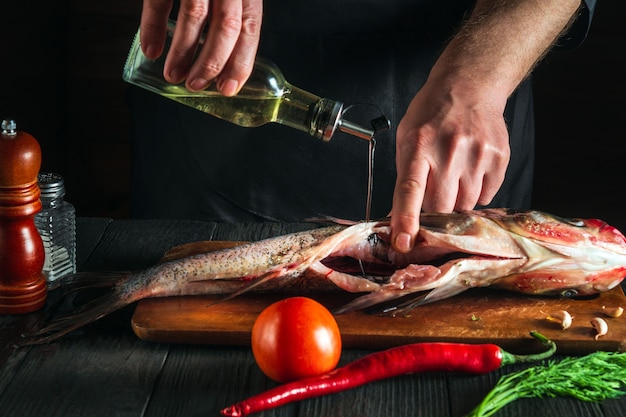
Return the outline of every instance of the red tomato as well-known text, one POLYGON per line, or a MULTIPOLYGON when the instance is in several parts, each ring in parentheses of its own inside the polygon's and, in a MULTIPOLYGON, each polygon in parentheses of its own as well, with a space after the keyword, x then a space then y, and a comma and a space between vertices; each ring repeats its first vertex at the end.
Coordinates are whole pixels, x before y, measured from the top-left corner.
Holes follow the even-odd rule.
POLYGON ((291 297, 274 303, 261 312, 254 324, 251 339, 252 351, 259 368, 270 378, 279 382, 285 382, 311 376, 318 375, 331 371, 336 367, 341 355, 341 339, 338 326, 332 314, 322 305, 316 301, 305 297, 291 297))

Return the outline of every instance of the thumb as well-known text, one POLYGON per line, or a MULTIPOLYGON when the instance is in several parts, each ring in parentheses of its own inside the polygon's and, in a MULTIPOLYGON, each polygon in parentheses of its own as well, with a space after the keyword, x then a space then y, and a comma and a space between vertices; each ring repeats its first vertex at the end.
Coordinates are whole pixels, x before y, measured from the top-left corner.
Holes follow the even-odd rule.
POLYGON ((424 179, 419 179, 414 177, 404 176, 399 172, 394 191, 393 198, 393 204, 391 214, 391 239, 392 247, 397 251, 401 253, 407 253, 413 248, 419 229, 420 214, 424 196, 426 180, 426 175, 422 175, 424 179))

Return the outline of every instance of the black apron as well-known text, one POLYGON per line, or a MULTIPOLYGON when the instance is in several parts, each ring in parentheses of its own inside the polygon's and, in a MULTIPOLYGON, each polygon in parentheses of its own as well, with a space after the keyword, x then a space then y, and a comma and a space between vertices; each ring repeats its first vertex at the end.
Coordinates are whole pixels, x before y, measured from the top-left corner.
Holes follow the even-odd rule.
MULTIPOLYGON (((336 133, 330 142, 323 142, 297 130, 273 123, 257 128, 242 128, 133 86, 129 95, 133 119, 132 145, 131 216, 139 218, 179 218, 234 222, 269 220, 294 221, 325 215, 355 220, 364 219, 367 191, 368 142, 342 133, 336 133)), ((276 63, 291 84, 317 95, 349 104, 373 103, 391 120, 391 129, 377 137, 374 171, 372 218, 383 217, 390 211, 395 178, 395 129, 410 101, 424 83, 436 58, 471 8, 473 1, 360 0, 288 1, 265 1, 264 15, 259 55, 276 63)), ((525 209, 530 207, 534 145, 534 126, 531 82, 526 79, 509 99, 505 114, 510 137, 511 158, 504 183, 490 206, 525 209)), ((345 117, 364 124, 378 113, 371 106, 355 106, 345 117)))

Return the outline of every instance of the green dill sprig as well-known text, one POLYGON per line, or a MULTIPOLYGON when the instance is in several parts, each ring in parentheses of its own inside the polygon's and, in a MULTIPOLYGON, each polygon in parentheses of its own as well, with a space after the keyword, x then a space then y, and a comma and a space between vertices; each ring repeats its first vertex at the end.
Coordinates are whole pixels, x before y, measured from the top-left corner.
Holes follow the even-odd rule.
POLYGON ((582 357, 568 357, 560 361, 551 360, 545 365, 538 365, 501 377, 497 384, 478 406, 467 417, 489 417, 508 404, 518 399, 525 398, 539 398, 563 396, 590 402, 594 402, 617 397, 625 393, 622 389, 626 386, 626 353, 608 352, 599 351, 582 357))

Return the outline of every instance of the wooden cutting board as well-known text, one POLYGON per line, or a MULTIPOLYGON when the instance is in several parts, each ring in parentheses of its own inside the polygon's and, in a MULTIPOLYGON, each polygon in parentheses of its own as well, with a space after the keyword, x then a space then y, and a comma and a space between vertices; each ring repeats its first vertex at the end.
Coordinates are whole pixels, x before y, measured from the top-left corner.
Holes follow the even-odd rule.
MULTIPOLYGON (((488 289, 473 289, 449 299, 419 307, 408 317, 387 317, 361 312, 353 312, 336 316, 345 348, 380 349, 407 343, 427 341, 441 341, 475 343, 495 343, 514 352, 539 349, 540 345, 530 339, 529 331, 537 330, 556 342, 560 354, 583 354, 598 350, 626 351, 626 314, 618 318, 608 318, 602 312, 602 306, 626 308, 626 297, 622 288, 618 287, 592 299, 580 300, 533 297, 488 289), (574 316, 573 324, 568 330, 562 330, 559 324, 546 320, 547 314, 564 309, 574 316), (589 323, 593 317, 603 317, 609 325, 608 334, 595 340, 595 331, 589 323)), ((256 294, 248 293, 227 301, 219 302, 224 296, 195 296, 148 299, 139 302, 132 318, 132 327, 137 336, 148 341, 174 343, 187 343, 249 346, 251 329, 257 316, 266 306, 286 296, 278 294, 256 294)), ((236 245, 240 242, 198 242, 174 248, 163 259, 171 259, 209 250, 236 245)), ((331 294, 305 294, 332 309, 345 303, 352 296, 345 293, 331 294)))

